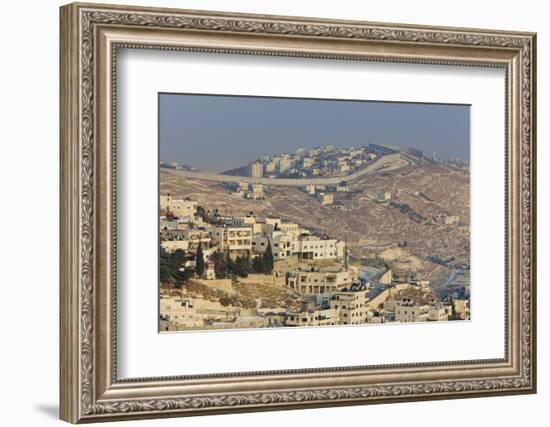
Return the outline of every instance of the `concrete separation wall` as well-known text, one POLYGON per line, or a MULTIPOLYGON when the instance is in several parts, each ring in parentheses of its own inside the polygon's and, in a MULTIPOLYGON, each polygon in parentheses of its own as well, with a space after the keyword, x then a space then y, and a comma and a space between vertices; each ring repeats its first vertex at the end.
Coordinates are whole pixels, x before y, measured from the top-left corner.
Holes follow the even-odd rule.
POLYGON ((354 181, 364 176, 375 172, 379 169, 395 161, 400 160, 402 154, 396 153, 389 155, 383 156, 364 168, 358 171, 348 175, 335 177, 317 178, 299 178, 295 179, 285 178, 256 178, 196 171, 180 170, 169 168, 161 167, 161 170, 166 172, 171 173, 185 177, 202 180, 222 182, 240 182, 257 183, 272 186, 289 186, 300 187, 308 185, 337 185, 343 181, 350 182, 354 181))

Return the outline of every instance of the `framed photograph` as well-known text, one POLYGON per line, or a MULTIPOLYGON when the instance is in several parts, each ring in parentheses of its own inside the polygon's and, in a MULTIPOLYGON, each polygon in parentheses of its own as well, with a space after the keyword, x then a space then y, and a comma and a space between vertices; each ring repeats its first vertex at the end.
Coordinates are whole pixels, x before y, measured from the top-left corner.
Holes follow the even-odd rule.
POLYGON ((529 393, 536 392, 536 231, 535 132, 536 36, 532 33, 407 25, 73 3, 61 8, 61 241, 60 325, 61 419, 74 423, 86 422, 529 393))

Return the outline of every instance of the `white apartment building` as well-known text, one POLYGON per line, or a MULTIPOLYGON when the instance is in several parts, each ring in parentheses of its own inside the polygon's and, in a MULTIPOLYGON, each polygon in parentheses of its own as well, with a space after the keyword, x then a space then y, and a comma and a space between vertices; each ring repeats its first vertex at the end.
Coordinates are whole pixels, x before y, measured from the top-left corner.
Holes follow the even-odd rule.
POLYGON ((295 238, 299 236, 301 231, 300 226, 296 223, 289 223, 281 222, 279 226, 280 230, 288 236, 295 238))
POLYGON ((275 160, 271 160, 265 164, 265 172, 268 173, 274 173, 276 169, 277 165, 277 164, 275 160))
POLYGON ((258 222, 254 216, 250 215, 248 216, 243 218, 243 220, 242 224, 251 226, 253 231, 253 235, 255 235, 259 233, 265 233, 266 229, 266 223, 264 222, 258 222))
POLYGON ((279 168, 279 172, 282 173, 288 170, 292 167, 294 162, 290 156, 282 156, 280 159, 278 164, 279 168))
POLYGON ((335 293, 331 300, 331 308, 338 311, 340 324, 347 325, 361 324, 366 323, 367 312, 368 292, 364 286, 358 285, 354 285, 349 288, 335 293))
POLYGON ((248 225, 244 225, 240 226, 218 226, 214 227, 213 235, 212 237, 214 242, 222 252, 229 251, 230 254, 235 256, 244 254, 252 249, 252 238, 253 234, 252 227, 248 225))
MULTIPOLYGON (((298 224, 282 223, 280 227, 275 231, 270 231, 258 233, 254 233, 252 240, 252 248, 259 253, 264 252, 267 247, 268 242, 271 242, 272 253, 275 260, 285 259, 296 255, 299 260, 343 260, 345 257, 345 243, 334 239, 323 239, 315 236, 299 234, 304 231, 299 228, 298 224)), ((267 230, 273 230, 273 224, 266 224, 267 230)))
POLYGON ((263 164, 259 162, 251 162, 249 166, 249 173, 250 177, 256 178, 260 178, 263 177, 263 164))
POLYGON ((186 217, 192 219, 196 216, 198 203, 194 201, 186 199, 180 199, 171 197, 169 193, 166 195, 160 195, 160 206, 161 210, 170 212, 176 216, 181 217, 186 217))
POLYGON ((322 294, 335 292, 351 284, 352 278, 348 271, 305 271, 297 270, 292 272, 291 272, 287 279, 287 287, 303 294, 322 294))
POLYGON ((302 260, 315 260, 338 259, 344 259, 345 253, 345 243, 334 239, 323 239, 318 237, 307 235, 309 236, 301 236, 292 242, 292 252, 298 255, 298 258, 302 260))
POLYGON ((288 258, 294 255, 293 246, 293 236, 287 234, 281 231, 273 231, 271 234, 271 242, 273 257, 275 260, 288 258))
POLYGON ((394 315, 395 313, 395 321, 400 322, 420 322, 428 320, 430 308, 429 305, 417 305, 413 303, 404 301, 395 304, 394 315))
POLYGON ((262 184, 256 183, 258 184, 252 184, 252 191, 248 194, 250 199, 251 198, 255 200, 264 199, 265 197, 262 184))
POLYGON ((295 312, 291 312, 286 315, 285 326, 297 327, 314 326, 321 326, 338 325, 338 314, 336 310, 330 309, 319 309, 319 310, 295 312))

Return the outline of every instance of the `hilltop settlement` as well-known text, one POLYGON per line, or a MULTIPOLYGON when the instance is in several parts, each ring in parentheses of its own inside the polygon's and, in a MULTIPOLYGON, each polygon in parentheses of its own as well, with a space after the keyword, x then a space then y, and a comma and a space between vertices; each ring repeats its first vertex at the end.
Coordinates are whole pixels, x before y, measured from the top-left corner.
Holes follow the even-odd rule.
POLYGON ((442 160, 424 157, 421 151, 409 148, 370 144, 364 147, 338 148, 328 145, 312 149, 299 148, 296 152, 262 156, 247 165, 220 173, 199 170, 175 163, 161 165, 161 184, 159 231, 160 253, 160 331, 208 329, 325 326, 463 320, 470 319, 469 248, 469 180, 468 164, 458 159, 442 160))

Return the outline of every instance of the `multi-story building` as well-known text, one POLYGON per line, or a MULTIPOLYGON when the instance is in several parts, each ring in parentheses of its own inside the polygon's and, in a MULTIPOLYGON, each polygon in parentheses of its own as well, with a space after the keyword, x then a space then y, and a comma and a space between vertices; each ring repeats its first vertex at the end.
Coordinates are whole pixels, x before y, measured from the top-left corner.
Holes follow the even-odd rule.
POLYGON ((215 226, 213 233, 213 241, 221 252, 228 251, 231 256, 243 255, 250 251, 252 247, 252 227, 248 225, 244 225, 240 226, 215 226))
POLYGON ((347 270, 335 271, 319 269, 315 271, 299 270, 291 272, 286 279, 287 287, 303 294, 322 294, 335 292, 350 285, 352 278, 350 274, 347 270))
POLYGON ((340 324, 344 325, 361 324, 366 323, 367 313, 368 292, 365 286, 360 284, 353 284, 346 288, 334 293, 330 301, 331 308, 338 311, 338 313, 340 324))
POLYGON ((297 238, 300 234, 301 230, 298 224, 296 223, 289 223, 281 222, 279 226, 279 229, 288 236, 290 236, 294 238, 297 238))
POLYGON ((273 159, 265 163, 265 173, 274 173, 276 170, 277 166, 277 162, 273 159))
POLYGON ((448 321, 450 316, 452 315, 452 307, 453 306, 439 303, 435 303, 437 304, 430 306, 428 316, 428 320, 433 321, 448 321))
POLYGON ((285 322, 285 326, 294 327, 317 326, 321 326, 338 325, 338 315, 337 311, 330 308, 325 309, 318 309, 287 313, 285 322))
POLYGON ((196 249, 200 243, 203 249, 211 247, 211 230, 200 228, 191 228, 187 227, 184 229, 167 229, 161 230, 160 236, 161 238, 161 244, 168 252, 178 249, 188 250, 189 249, 196 249))
POLYGON ((268 234, 264 233, 254 233, 252 237, 252 243, 251 241, 252 250, 257 253, 263 253, 267 248, 270 241, 269 236, 268 234))
POLYGON ((286 155, 284 155, 280 157, 278 167, 279 165, 279 173, 283 173, 289 170, 293 165, 293 160, 290 156, 286 155))
POLYGON ((403 301, 395 303, 395 322, 420 322, 428 320, 430 308, 430 306, 426 304, 416 304, 409 300, 403 300, 403 301))
POLYGON ((250 198, 251 198, 255 200, 264 199, 265 197, 262 184, 256 183, 257 184, 252 184, 252 190, 249 194, 250 198))
POLYGON ((160 195, 160 209, 166 212, 169 212, 175 216, 180 217, 186 217, 192 220, 196 216, 198 203, 194 201, 187 199, 180 199, 171 197, 169 193, 168 195, 160 195))
POLYGON ((293 256, 297 256, 299 260, 319 260, 344 259, 345 255, 345 243, 334 239, 321 238, 307 234, 307 230, 301 229, 297 223, 285 223, 277 218, 267 218, 265 223, 258 223, 253 225, 255 231, 252 240, 252 247, 257 252, 264 252, 267 246, 270 241, 274 259, 284 259, 293 256))
POLYGON ((270 234, 270 239, 272 248, 273 256, 275 260, 288 258, 294 255, 293 246, 293 236, 289 235, 278 229, 270 234))
POLYGON ((260 162, 251 162, 249 166, 249 176, 253 178, 259 178, 263 177, 263 164, 260 162))
POLYGON ((299 260, 316 260, 339 259, 344 259, 345 255, 345 243, 334 239, 325 239, 309 235, 302 235, 293 241, 291 249, 292 253, 298 255, 299 260))

